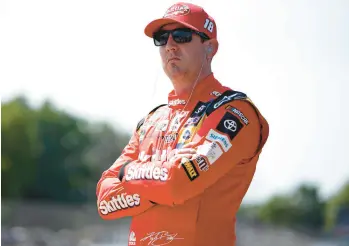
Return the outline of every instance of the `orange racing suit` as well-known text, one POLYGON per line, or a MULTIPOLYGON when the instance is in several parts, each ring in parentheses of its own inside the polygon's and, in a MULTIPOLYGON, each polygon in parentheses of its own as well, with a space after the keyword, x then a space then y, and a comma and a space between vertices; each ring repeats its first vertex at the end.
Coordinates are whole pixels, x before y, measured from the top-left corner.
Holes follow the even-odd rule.
POLYGON ((224 86, 211 74, 197 85, 187 105, 185 105, 189 95, 178 96, 172 91, 168 97, 168 105, 157 107, 139 123, 130 140, 121 155, 109 169, 104 172, 97 185, 97 205, 100 216, 106 220, 118 219, 127 216, 132 216, 128 245, 151 245, 190 246, 235 245, 236 238, 235 231, 236 213, 255 173, 257 161, 269 134, 269 127, 267 122, 247 96, 241 92, 234 91, 224 86), (190 159, 175 159, 176 151, 191 142, 198 153, 190 159))

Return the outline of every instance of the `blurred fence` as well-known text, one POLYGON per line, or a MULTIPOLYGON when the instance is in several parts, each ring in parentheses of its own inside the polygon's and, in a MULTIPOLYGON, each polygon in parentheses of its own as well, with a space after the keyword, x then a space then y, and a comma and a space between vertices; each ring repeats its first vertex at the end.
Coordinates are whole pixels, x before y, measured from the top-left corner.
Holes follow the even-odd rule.
MULTIPOLYGON (((129 218, 112 221, 104 221, 99 218, 95 205, 75 205, 55 204, 23 201, 21 202, 14 202, 2 201, 2 225, 1 234, 2 236, 1 245, 6 246, 115 246, 120 246, 127 245, 128 231, 130 220, 129 218)), ((349 246, 349 238, 334 239, 316 237, 285 229, 279 228, 275 228, 242 220, 238 220, 237 228, 238 246, 336 246, 349 246)))
POLYGON ((47 203, 27 202, 2 202, 2 245, 11 246, 69 246, 83 246, 99 244, 107 244, 112 242, 115 246, 122 245, 126 245, 130 220, 129 218, 111 221, 103 221, 98 215, 95 205, 91 204, 87 205, 71 205, 51 203, 47 203))

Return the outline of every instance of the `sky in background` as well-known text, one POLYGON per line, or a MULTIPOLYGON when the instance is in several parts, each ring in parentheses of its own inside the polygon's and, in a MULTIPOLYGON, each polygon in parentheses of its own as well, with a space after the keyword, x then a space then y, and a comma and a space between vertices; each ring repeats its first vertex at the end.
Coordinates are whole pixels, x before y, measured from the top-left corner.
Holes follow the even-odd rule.
MULTIPOLYGON (((337 190, 349 176, 349 162, 347 152, 349 148, 349 99, 347 95, 349 88, 349 0, 271 0, 229 1, 225 0, 205 1, 189 1, 201 5, 215 18, 218 30, 219 50, 213 62, 214 75, 224 84, 236 90, 246 92, 259 108, 270 124, 270 137, 261 156, 256 174, 245 201, 263 200, 276 193, 288 191, 305 181, 318 184, 324 197, 337 190)), ((159 18, 174 1, 164 0, 159 1, 63 0, 57 1, 49 0, 1 0, 0 5, 0 80, 2 102, 20 94, 26 95, 34 105, 49 97, 60 108, 93 120, 105 120, 130 132, 141 117, 158 104, 166 102, 171 85, 162 70, 158 50, 143 32, 145 25, 154 18, 159 18)))

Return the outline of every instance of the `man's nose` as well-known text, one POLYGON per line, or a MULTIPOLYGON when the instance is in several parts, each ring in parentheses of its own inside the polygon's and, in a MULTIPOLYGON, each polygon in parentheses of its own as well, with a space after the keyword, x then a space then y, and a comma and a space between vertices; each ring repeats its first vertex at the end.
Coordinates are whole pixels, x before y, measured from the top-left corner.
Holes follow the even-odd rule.
POLYGON ((173 51, 178 49, 178 45, 177 44, 173 39, 172 35, 170 35, 167 42, 166 47, 166 51, 173 51))

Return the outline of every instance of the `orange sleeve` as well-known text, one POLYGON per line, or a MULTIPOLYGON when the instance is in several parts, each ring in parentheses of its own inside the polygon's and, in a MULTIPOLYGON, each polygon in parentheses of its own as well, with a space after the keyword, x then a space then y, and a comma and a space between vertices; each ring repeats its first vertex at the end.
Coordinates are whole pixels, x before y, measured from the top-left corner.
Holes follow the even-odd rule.
POLYGON ((187 200, 200 194, 207 188, 216 182, 236 165, 241 162, 248 161, 256 155, 261 139, 261 125, 257 113, 250 103, 242 100, 237 100, 218 108, 209 113, 204 120, 200 128, 194 136, 192 140, 195 144, 194 148, 197 148, 197 155, 190 159, 180 161, 173 163, 166 161, 162 161, 142 163, 138 160, 127 165, 124 177, 122 178, 124 186, 131 190, 137 190, 141 196, 157 203, 171 206, 184 203, 187 200))
POLYGON ((104 171, 99 181, 98 180, 96 191, 98 212, 101 217, 106 220, 116 219, 124 217, 137 215, 154 206, 154 204, 145 199, 137 192, 131 192, 122 184, 118 178, 124 164, 131 161, 137 160, 139 154, 138 143, 138 133, 135 131, 128 144, 124 149, 121 155, 108 170, 104 171))

